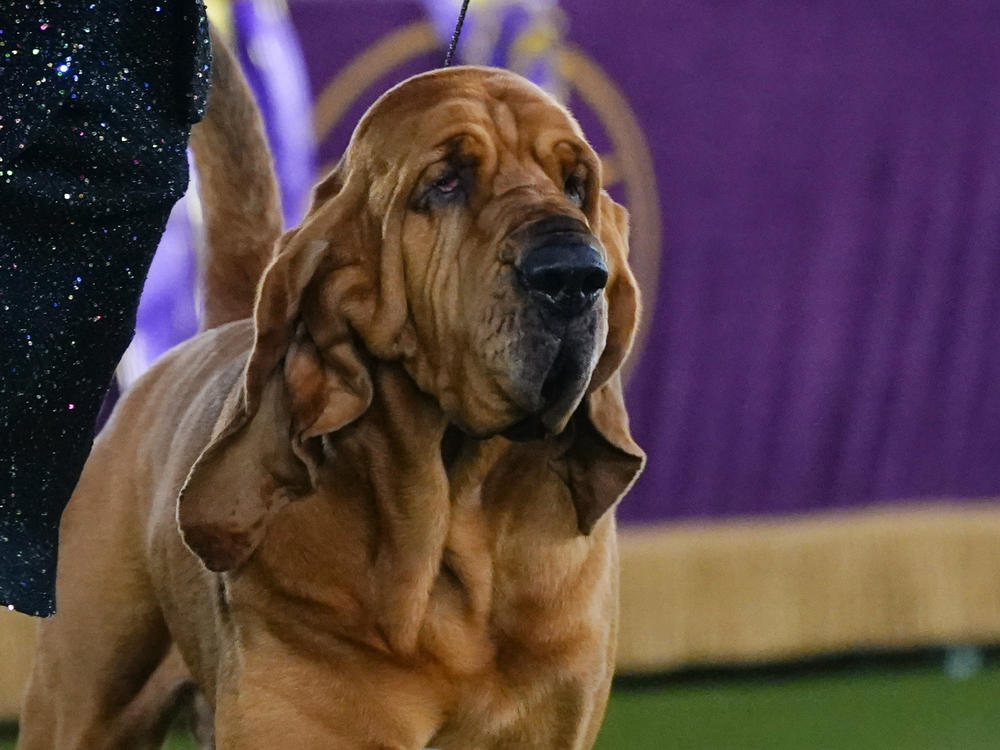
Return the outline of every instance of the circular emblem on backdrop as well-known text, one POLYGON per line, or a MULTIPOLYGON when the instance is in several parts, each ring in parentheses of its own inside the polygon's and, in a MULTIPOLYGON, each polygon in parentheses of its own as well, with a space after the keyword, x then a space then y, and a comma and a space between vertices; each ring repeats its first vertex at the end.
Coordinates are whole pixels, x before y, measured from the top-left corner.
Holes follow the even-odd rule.
MULTIPOLYGON (((610 152, 601 154, 606 187, 620 194, 631 215, 630 261, 643 295, 644 303, 632 355, 625 369, 629 372, 638 360, 644 344, 655 305, 661 250, 661 226, 658 195, 650 151, 638 122, 622 92, 600 67, 577 48, 567 45, 559 50, 557 61, 559 71, 571 93, 590 110, 605 132, 611 145, 610 152)), ((335 75, 318 96, 314 112, 317 142, 322 143, 370 85, 387 75, 395 68, 417 57, 441 49, 440 39, 429 22, 416 22, 391 32, 360 53, 335 75)))

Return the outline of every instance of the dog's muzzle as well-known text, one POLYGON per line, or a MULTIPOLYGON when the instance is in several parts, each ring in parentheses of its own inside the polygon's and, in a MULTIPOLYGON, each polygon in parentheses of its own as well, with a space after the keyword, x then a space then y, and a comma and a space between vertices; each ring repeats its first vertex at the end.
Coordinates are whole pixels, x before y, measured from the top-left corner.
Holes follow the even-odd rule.
POLYGON ((560 433, 583 397, 604 340, 606 329, 603 307, 599 307, 609 275, 600 242, 582 221, 567 215, 551 215, 525 225, 511 237, 510 246, 517 248, 519 259, 514 265, 518 285, 527 304, 521 315, 522 324, 514 364, 515 401, 527 416, 502 433, 510 439, 529 440, 560 433))

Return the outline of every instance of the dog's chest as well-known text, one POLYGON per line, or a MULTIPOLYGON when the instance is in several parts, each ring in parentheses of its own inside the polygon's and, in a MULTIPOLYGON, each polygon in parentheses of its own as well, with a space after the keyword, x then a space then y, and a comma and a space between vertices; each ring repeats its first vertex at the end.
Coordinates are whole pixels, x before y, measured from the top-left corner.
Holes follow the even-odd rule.
POLYGON ((392 538, 365 481, 340 474, 336 495, 295 502, 279 515, 252 565, 269 588, 278 586, 283 609, 308 603, 301 613, 286 612, 282 618, 299 628, 315 629, 340 642, 379 650, 410 668, 447 675, 450 683, 476 682, 480 687, 458 697, 464 702, 492 704, 509 695, 537 689, 538 683, 590 671, 603 662, 615 614, 613 524, 600 524, 590 536, 579 535, 565 486, 554 477, 546 462, 495 450, 473 456, 449 475, 449 495, 432 516, 420 514, 427 506, 415 508, 411 528, 418 540, 392 538), (425 543, 436 534, 437 546, 425 543))

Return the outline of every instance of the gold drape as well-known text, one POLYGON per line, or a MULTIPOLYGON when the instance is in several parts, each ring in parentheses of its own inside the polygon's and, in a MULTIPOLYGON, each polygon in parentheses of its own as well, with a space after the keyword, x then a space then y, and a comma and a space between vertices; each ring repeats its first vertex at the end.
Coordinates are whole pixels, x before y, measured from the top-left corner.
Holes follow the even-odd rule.
POLYGON ((862 649, 887 649, 962 643, 995 643, 1000 641, 1000 504, 984 503, 924 505, 761 521, 695 523, 621 531, 622 613, 618 658, 619 670, 649 672, 694 665, 762 662, 862 649))

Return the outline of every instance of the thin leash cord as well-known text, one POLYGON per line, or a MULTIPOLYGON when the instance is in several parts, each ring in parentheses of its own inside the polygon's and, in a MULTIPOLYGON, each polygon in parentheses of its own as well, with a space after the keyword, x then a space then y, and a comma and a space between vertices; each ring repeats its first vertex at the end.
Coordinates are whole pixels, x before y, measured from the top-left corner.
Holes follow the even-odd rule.
POLYGON ((463 0, 462 6, 458 18, 444 62, 443 67, 449 67, 452 63, 454 55, 463 25, 470 0, 463 0))

